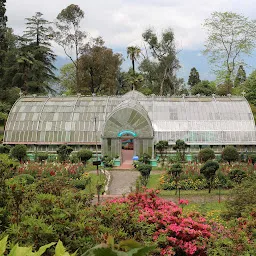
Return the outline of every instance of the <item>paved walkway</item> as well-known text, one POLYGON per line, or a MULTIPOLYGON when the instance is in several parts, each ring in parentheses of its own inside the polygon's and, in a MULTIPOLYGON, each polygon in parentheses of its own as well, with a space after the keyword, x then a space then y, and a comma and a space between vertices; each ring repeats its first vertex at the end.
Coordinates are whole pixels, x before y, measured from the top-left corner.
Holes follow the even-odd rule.
POLYGON ((136 182, 137 177, 139 176, 139 172, 138 171, 134 171, 124 170, 125 171, 119 170, 112 170, 114 171, 109 171, 111 176, 111 180, 108 194, 111 195, 122 195, 130 192, 135 190, 136 182))

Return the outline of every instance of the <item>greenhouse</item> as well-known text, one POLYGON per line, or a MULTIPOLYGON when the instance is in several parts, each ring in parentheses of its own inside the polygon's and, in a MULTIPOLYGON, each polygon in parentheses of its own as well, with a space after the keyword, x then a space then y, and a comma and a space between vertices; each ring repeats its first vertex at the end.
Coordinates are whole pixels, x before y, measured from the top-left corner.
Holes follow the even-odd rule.
POLYGON ((82 96, 84 95, 51 97, 39 96, 22 96, 12 107, 5 127, 4 144, 23 144, 28 145, 30 151, 43 151, 54 152, 60 144, 72 145, 75 150, 86 147, 105 155, 120 156, 122 149, 133 150, 133 155, 150 154, 153 159, 155 155, 154 147, 159 140, 166 140, 170 146, 169 150, 172 152, 172 147, 178 139, 184 140, 188 146, 188 153, 198 152, 200 148, 210 146, 217 152, 221 152, 224 145, 235 145, 240 152, 255 151, 256 139, 254 118, 250 106, 245 98, 236 96, 222 97, 213 95, 209 97, 201 96, 146 96, 137 91, 133 90, 121 96, 82 96))

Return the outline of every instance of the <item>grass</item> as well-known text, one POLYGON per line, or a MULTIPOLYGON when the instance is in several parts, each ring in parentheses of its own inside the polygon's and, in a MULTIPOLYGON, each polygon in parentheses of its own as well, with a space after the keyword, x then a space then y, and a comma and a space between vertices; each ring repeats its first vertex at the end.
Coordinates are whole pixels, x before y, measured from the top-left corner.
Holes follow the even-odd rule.
POLYGON ((104 183, 105 185, 105 176, 102 174, 98 175, 94 173, 89 173, 89 174, 91 178, 91 182, 88 186, 87 188, 86 186, 86 190, 91 193, 97 194, 97 192, 96 185, 100 183, 104 183))
POLYGON ((204 203, 192 203, 187 205, 183 207, 183 213, 188 214, 186 213, 193 212, 198 212, 203 215, 206 219, 211 220, 213 220, 219 223, 223 223, 223 225, 225 221, 221 218, 221 213, 226 210, 226 207, 225 202, 208 202, 204 203))

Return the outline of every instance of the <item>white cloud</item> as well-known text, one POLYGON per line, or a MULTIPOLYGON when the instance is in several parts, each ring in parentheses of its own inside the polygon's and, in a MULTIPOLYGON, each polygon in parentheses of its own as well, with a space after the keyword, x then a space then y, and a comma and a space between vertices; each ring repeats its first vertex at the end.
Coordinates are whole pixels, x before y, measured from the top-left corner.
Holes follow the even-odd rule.
MULTIPOLYGON (((142 45, 142 34, 145 29, 152 27, 156 28, 159 33, 169 27, 173 28, 178 46, 183 49, 202 49, 205 38, 205 34, 201 25, 206 18, 214 11, 232 11, 240 13, 246 16, 255 17, 256 12, 252 6, 252 0, 245 0, 241 1, 235 0, 218 0, 214 1, 204 0, 92 0, 46 0, 42 1, 36 0, 24 0, 20 1, 14 0, 8 0, 7 5, 8 25, 14 29, 15 33, 21 34, 25 27, 25 18, 30 17, 38 11, 42 12, 47 20, 52 21, 62 9, 72 3, 77 4, 85 11, 85 18, 82 23, 82 29, 86 31, 92 36, 102 36, 108 46, 115 48, 125 48, 130 44, 142 45)), ((62 50, 58 48, 58 54, 62 50)))

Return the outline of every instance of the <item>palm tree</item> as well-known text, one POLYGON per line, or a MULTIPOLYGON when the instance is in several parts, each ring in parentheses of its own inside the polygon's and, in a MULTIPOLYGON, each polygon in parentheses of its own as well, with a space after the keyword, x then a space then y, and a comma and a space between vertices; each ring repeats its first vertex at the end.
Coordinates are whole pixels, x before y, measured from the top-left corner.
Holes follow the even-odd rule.
POLYGON ((139 56, 140 56, 141 50, 139 47, 135 46, 131 46, 127 47, 127 59, 129 56, 132 62, 133 73, 135 76, 135 59, 136 61, 139 56))

